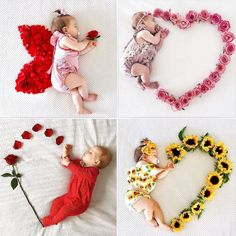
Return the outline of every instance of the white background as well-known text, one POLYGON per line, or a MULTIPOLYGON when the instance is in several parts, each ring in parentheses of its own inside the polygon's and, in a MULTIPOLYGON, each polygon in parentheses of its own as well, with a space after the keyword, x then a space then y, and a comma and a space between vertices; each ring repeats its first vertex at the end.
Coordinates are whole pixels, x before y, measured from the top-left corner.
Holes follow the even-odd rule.
POLYGON ((85 76, 91 91, 98 93, 98 101, 91 103, 86 103, 86 106, 91 109, 94 113, 91 117, 116 117, 116 49, 115 2, 108 0, 89 0, 78 0, 39 0, 41 1, 27 0, 23 1, 17 0, 13 1, 3 0, 0 3, 0 13, 1 17, 0 32, 0 43, 1 47, 0 58, 0 92, 1 96, 0 103, 0 117, 78 117, 69 94, 60 93, 52 88, 47 89, 44 94, 31 95, 15 92, 15 81, 20 70, 24 64, 30 62, 32 59, 28 54, 21 41, 17 26, 27 24, 31 25, 40 24, 50 27, 53 14, 52 12, 59 8, 63 8, 70 14, 76 17, 82 35, 93 29, 99 30, 102 38, 99 38, 97 47, 86 55, 81 56, 80 61, 80 73, 85 76))
POLYGON ((87 211, 79 216, 69 217, 57 225, 44 228, 39 224, 31 208, 27 203, 25 197, 18 186, 13 192, 10 185, 10 178, 4 178, 0 176, 0 236, 11 236, 15 235, 24 236, 65 236, 92 235, 96 236, 103 235, 108 236, 115 235, 116 229, 116 120, 65 120, 61 119, 55 120, 19 120, 15 119, 10 121, 0 120, 0 141, 1 145, 0 154, 0 174, 11 171, 12 168, 8 166, 3 158, 9 154, 19 155, 20 159, 18 166, 19 172, 23 175, 22 180, 22 184, 40 217, 46 216, 49 212, 52 200, 58 196, 64 194, 67 190, 68 185, 71 173, 58 162, 62 153, 63 144, 69 143, 73 145, 74 158, 79 156, 90 147, 94 145, 102 145, 107 147, 111 150, 113 157, 111 164, 100 172, 94 190, 90 206, 87 211), (42 124, 45 128, 52 128, 56 131, 52 137, 46 138, 43 133, 43 130, 32 134, 35 136, 30 140, 25 140, 22 149, 16 150, 12 148, 15 139, 22 140, 20 135, 26 130, 30 130, 33 125, 38 122, 42 124), (64 143, 59 146, 55 144, 55 138, 59 135, 65 135, 64 143))
MULTIPOLYGON (((161 87, 165 88, 178 97, 193 87, 202 80, 207 77, 214 68, 222 49, 221 37, 216 28, 209 24, 195 24, 189 29, 185 31, 180 30, 171 24, 163 21, 158 18, 157 22, 162 26, 168 28, 170 32, 161 49, 157 54, 153 64, 153 71, 151 77, 152 81, 157 80, 161 87)), ((149 90, 145 91, 138 89, 135 83, 135 79, 131 79, 124 76, 122 72, 119 73, 119 115, 122 117, 184 117, 188 116, 207 117, 227 117, 235 115, 235 56, 233 56, 231 63, 228 67, 221 80, 214 89, 201 97, 193 99, 185 111, 177 112, 173 112, 168 104, 156 99, 153 91, 149 90)), ((144 1, 140 0, 119 0, 118 11, 118 37, 119 61, 124 47, 133 35, 133 31, 131 27, 131 18, 134 13, 138 11, 148 11, 152 12, 156 8, 160 8, 185 15, 190 10, 194 10, 198 11, 205 9, 211 12, 218 12, 225 19, 230 21, 234 35, 236 32, 236 19, 235 15, 236 9, 236 2, 233 0, 222 1, 218 0, 213 1, 209 0, 204 1, 194 0, 148 0, 144 1)))
MULTIPOLYGON (((228 158, 235 163, 236 149, 235 145, 236 139, 236 124, 235 120, 209 119, 143 119, 123 119, 119 120, 118 169, 118 236, 134 236, 139 235, 148 236, 157 235, 166 236, 174 234, 153 228, 146 222, 142 213, 136 213, 129 210, 125 203, 125 193, 128 187, 127 178, 127 170, 135 165, 133 158, 134 149, 138 146, 141 139, 148 137, 158 145, 158 154, 161 166, 167 163, 165 149, 170 143, 179 142, 178 133, 183 127, 187 125, 186 134, 204 135, 207 132, 218 141, 223 141, 227 146, 229 151, 228 158)), ((209 155, 197 150, 192 153, 188 153, 182 161, 175 166, 177 167, 163 179, 157 182, 157 186, 151 194, 159 203, 164 213, 167 223, 175 217, 195 199, 201 188, 205 183, 206 176, 214 169, 214 161, 209 155)), ((206 204, 205 211, 199 221, 196 219, 186 225, 185 229, 178 235, 191 236, 201 236, 205 235, 224 236, 232 236, 236 234, 235 219, 236 212, 235 193, 235 167, 230 177, 230 181, 217 191, 213 200, 206 204)))

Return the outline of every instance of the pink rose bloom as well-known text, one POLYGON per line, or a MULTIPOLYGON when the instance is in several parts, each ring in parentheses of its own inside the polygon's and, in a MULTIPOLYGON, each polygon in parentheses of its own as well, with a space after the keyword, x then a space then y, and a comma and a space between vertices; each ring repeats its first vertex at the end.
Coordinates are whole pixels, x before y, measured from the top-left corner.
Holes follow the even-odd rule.
POLYGON ((230 25, 229 21, 224 21, 226 20, 222 21, 221 22, 218 26, 218 30, 222 32, 228 31, 230 29, 230 25))
POLYGON ((222 34, 222 38, 223 42, 228 42, 228 43, 233 41, 235 38, 234 34, 231 32, 224 32, 224 34, 222 34))
POLYGON ((195 96, 199 96, 201 94, 201 90, 199 86, 198 86, 194 88, 193 91, 195 96))
POLYGON ((224 73, 225 69, 225 65, 220 63, 216 65, 216 71, 221 75, 224 73))
POLYGON ((193 98, 194 96, 194 92, 191 90, 187 92, 183 95, 185 96, 189 99, 193 98))
POLYGON ((234 53, 235 49, 235 45, 231 43, 227 43, 224 49, 225 53, 228 55, 232 55, 234 53))
POLYGON ((178 100, 177 100, 173 103, 172 108, 174 111, 178 111, 182 109, 182 105, 180 101, 178 100))
POLYGON ((157 98, 163 101, 167 101, 165 100, 167 99, 169 95, 168 92, 167 92, 163 89, 159 89, 157 93, 157 98))
POLYGON ((171 15, 169 11, 164 11, 161 16, 163 20, 167 21, 170 20, 170 15, 171 15))
POLYGON ((175 98, 172 96, 168 96, 166 100, 167 103, 171 105, 173 105, 175 101, 175 98))
POLYGON ((210 89, 214 88, 215 86, 215 82, 211 80, 208 78, 204 79, 204 80, 202 84, 206 86, 210 89))
POLYGON ((202 10, 199 14, 199 16, 198 16, 200 20, 205 21, 207 21, 210 17, 210 13, 206 10, 202 10))
POLYGON ((181 99, 179 99, 182 105, 182 107, 185 107, 189 105, 189 100, 187 96, 184 95, 179 98, 181 99))
POLYGON ((219 81, 220 80, 220 76, 218 72, 216 71, 212 72, 209 76, 209 79, 213 82, 215 83, 219 81))
POLYGON ((160 17, 161 16, 163 12, 162 9, 158 8, 156 8, 153 13, 153 16, 158 17, 160 17))
POLYGON ((218 14, 216 13, 210 16, 210 20, 211 24, 217 25, 221 23, 221 16, 218 14))
POLYGON ((186 19, 191 23, 195 22, 196 20, 197 22, 198 16, 198 15, 196 11, 194 11, 190 10, 186 15, 186 19))
POLYGON ((229 56, 225 54, 221 54, 223 55, 220 55, 219 62, 224 65, 227 65, 230 61, 231 60, 229 56))
POLYGON ((177 24, 177 23, 180 19, 179 15, 175 14, 171 14, 170 16, 170 20, 174 25, 177 24))
POLYGON ((202 93, 206 93, 209 89, 205 84, 201 84, 200 88, 202 93))
POLYGON ((186 20, 182 19, 183 20, 179 20, 177 23, 177 26, 181 29, 186 29, 190 27, 190 22, 186 20))

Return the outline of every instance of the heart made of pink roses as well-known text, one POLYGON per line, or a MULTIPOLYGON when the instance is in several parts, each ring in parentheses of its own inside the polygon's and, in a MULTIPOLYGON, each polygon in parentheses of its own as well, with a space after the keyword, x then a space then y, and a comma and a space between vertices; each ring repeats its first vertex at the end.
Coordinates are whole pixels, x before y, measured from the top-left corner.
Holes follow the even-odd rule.
POLYGON ((161 100, 166 103, 170 105, 174 111, 178 111, 183 109, 189 105, 191 100, 194 98, 202 95, 213 89, 220 80, 227 66, 228 65, 235 50, 235 46, 232 42, 235 38, 234 34, 230 30, 230 22, 222 19, 221 15, 217 13, 212 14, 206 10, 201 10, 199 13, 191 9, 184 17, 177 13, 172 13, 170 9, 168 12, 158 8, 153 11, 153 16, 157 18, 161 18, 165 21, 168 21, 180 29, 185 30, 191 27, 196 23, 208 23, 216 27, 221 36, 223 43, 223 47, 222 52, 219 56, 215 69, 209 73, 209 75, 204 78, 202 82, 198 83, 194 88, 184 93, 184 94, 177 98, 166 90, 162 88, 158 87, 156 94, 156 98, 161 100))

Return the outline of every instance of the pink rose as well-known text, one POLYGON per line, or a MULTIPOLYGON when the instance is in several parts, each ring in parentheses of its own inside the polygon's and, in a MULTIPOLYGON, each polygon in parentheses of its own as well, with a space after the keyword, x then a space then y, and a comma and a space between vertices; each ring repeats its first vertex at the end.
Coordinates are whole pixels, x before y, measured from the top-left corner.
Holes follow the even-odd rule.
POLYGON ((224 65, 227 65, 230 61, 231 60, 229 56, 225 54, 221 54, 223 55, 220 55, 219 62, 224 65))
POLYGON ((170 20, 170 15, 171 15, 169 11, 164 11, 161 16, 163 20, 167 21, 170 20))
POLYGON ((193 91, 195 96, 199 96, 201 94, 201 90, 199 86, 198 86, 194 88, 193 91))
POLYGON ((183 19, 177 22, 177 26, 181 29, 186 29, 190 27, 190 22, 186 20, 183 19))
POLYGON ((180 97, 180 100, 182 107, 185 107, 189 105, 189 100, 187 96, 184 95, 180 97))
POLYGON ((223 42, 228 42, 228 43, 233 41, 235 38, 234 34, 231 32, 224 32, 224 34, 222 34, 222 38, 223 42))
POLYGON ((175 101, 175 98, 172 96, 168 96, 166 100, 167 103, 171 105, 173 105, 175 101))
POLYGON ((216 71, 221 75, 224 73, 225 69, 225 65, 220 63, 216 65, 216 71))
POLYGON ((158 17, 160 17, 161 16, 163 12, 162 9, 158 8, 156 8, 153 13, 153 16, 158 17))
POLYGON ((195 22, 196 20, 197 22, 198 15, 196 11, 194 11, 190 10, 186 15, 186 19, 191 23, 195 22))
POLYGON ((179 15, 175 14, 171 14, 170 16, 170 20, 174 25, 178 23, 176 22, 178 22, 180 18, 179 15))
POLYGON ((194 96, 194 92, 191 90, 187 92, 183 95, 185 96, 189 99, 193 98, 194 96))
POLYGON ((200 87, 202 93, 206 93, 209 89, 205 84, 201 84, 200 87))
POLYGON ((182 105, 180 101, 178 100, 177 100, 173 103, 172 108, 174 111, 178 111, 182 109, 182 105))
POLYGON ((167 99, 169 95, 168 92, 167 92, 163 89, 159 89, 157 93, 157 98, 163 101, 167 101, 165 100, 167 99))
POLYGON ((213 72, 209 75, 209 79, 214 82, 216 83, 217 82, 220 80, 220 76, 218 72, 216 71, 213 72))
POLYGON ((222 21, 221 22, 218 26, 218 30, 222 32, 228 31, 230 29, 230 25, 229 21, 224 21, 226 20, 222 21))
POLYGON ((214 88, 215 86, 215 82, 209 79, 210 78, 205 78, 207 79, 204 79, 203 84, 204 85, 208 87, 210 89, 214 88))
POLYGON ((221 16, 218 14, 216 13, 210 16, 210 20, 211 24, 212 24, 216 25, 221 23, 221 16))
POLYGON ((210 13, 206 10, 202 10, 199 14, 199 19, 203 21, 207 21, 210 17, 210 13))
POLYGON ((234 53, 235 49, 235 45, 231 43, 227 43, 224 49, 225 53, 228 55, 232 55, 234 53))

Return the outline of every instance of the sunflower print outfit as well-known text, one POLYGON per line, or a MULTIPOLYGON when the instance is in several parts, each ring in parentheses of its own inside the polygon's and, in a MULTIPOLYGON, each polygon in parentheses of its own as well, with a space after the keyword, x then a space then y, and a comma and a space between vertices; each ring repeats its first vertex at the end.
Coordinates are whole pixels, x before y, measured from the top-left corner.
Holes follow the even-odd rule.
POLYGON ((133 205, 135 203, 142 197, 145 197, 151 199, 150 194, 154 189, 156 185, 157 178, 157 174, 161 172, 161 169, 158 168, 157 165, 141 161, 139 161, 136 165, 136 166, 128 170, 128 177, 127 179, 129 184, 128 189, 125 196, 127 205, 130 210, 134 210, 133 205))

